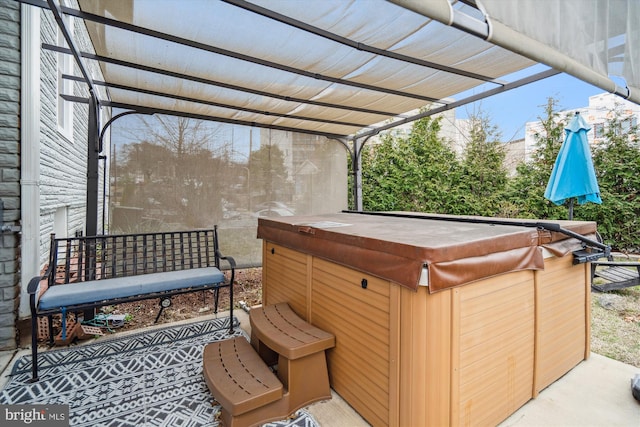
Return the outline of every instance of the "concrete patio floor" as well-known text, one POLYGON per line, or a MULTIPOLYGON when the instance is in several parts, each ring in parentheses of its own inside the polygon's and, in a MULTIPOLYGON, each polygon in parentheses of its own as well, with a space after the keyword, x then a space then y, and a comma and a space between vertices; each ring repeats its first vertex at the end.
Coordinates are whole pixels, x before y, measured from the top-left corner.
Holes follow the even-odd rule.
MULTIPOLYGON (((581 363, 564 376, 541 392, 537 398, 531 400, 503 422, 500 426, 553 426, 608 427, 619 426, 640 427, 640 403, 633 398, 630 387, 630 379, 640 372, 640 368, 629 365, 592 353, 589 359, 581 363)), ((370 426, 335 391, 331 400, 310 405, 307 409, 322 427, 351 427, 370 426)), ((30 353, 28 337, 23 335, 23 346, 20 350, 0 352, 0 387, 4 386, 13 365, 20 356, 30 353)), ((248 315, 244 310, 234 310, 234 314, 239 320, 242 328, 250 335, 250 327, 248 315)), ((204 316, 196 319, 173 323, 171 325, 205 320, 214 316, 204 316)), ((148 328, 166 327, 168 323, 148 328)), ((219 313, 217 317, 224 317, 224 313, 219 313)), ((136 333, 141 331, 136 329, 130 333, 136 333)))

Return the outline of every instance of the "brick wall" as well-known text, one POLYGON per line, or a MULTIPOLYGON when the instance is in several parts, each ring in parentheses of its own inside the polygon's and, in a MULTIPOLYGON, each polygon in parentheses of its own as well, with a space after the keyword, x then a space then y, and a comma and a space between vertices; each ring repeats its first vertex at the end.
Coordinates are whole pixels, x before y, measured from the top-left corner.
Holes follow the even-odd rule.
MULTIPOLYGON (((10 0, 0 0, 0 197, 4 204, 4 225, 19 225, 20 217, 20 116, 20 4, 10 0)), ((19 256, 20 234, 13 232, 1 232, 0 237, 0 350, 16 348, 16 334, 15 321, 20 289, 19 274, 19 256)))

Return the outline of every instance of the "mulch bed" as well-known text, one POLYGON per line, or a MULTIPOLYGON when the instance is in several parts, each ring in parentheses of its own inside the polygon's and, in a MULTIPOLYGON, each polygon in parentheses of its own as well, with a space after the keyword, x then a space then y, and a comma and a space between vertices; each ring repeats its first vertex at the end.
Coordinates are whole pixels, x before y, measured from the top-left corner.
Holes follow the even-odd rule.
MULTIPOLYGON (((177 295, 171 298, 172 303, 170 307, 165 309, 159 319, 157 324, 162 324, 194 318, 200 316, 213 314, 214 306, 213 291, 203 291, 177 295)), ((129 314, 130 318, 120 330, 130 330, 154 325, 154 322, 160 308, 159 298, 121 304, 104 308, 111 314, 129 314)), ((237 270, 234 288, 234 300, 236 308, 239 301, 244 301, 250 306, 260 304, 262 300, 262 268, 253 268, 251 269, 237 270)), ((226 311, 229 307, 229 291, 225 289, 220 292, 218 312, 226 311)))
MULTIPOLYGON (((154 323, 160 309, 160 299, 151 299, 103 307, 99 310, 105 314, 117 314, 128 315, 123 327, 112 328, 110 332, 127 331, 155 325, 166 324, 213 314, 214 310, 214 296, 213 291, 208 290, 177 295, 171 298, 171 306, 164 309, 157 323, 154 323)), ((234 290, 234 301, 236 309, 240 301, 245 301, 249 307, 262 303, 262 268, 250 268, 236 271, 234 290)), ((228 311, 229 306, 229 297, 228 288, 220 291, 218 312, 228 311)), ((53 323, 55 335, 59 332, 61 324, 60 315, 55 315, 53 323)), ((68 319, 72 320, 71 314, 68 319)))

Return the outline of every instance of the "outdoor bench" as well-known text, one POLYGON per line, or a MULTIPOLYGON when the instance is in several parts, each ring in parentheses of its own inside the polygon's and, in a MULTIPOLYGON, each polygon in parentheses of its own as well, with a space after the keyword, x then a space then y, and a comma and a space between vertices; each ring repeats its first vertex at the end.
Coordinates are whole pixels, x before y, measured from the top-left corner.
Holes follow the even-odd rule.
POLYGON ((38 317, 48 316, 49 342, 53 343, 52 315, 60 313, 62 318, 61 332, 63 342, 69 332, 66 317, 67 313, 77 313, 103 306, 154 298, 161 298, 161 308, 156 321, 165 306, 170 305, 170 297, 174 295, 210 289, 214 291, 214 312, 217 313, 220 288, 229 287, 230 307, 230 328, 233 333, 233 283, 235 275, 235 260, 231 257, 222 255, 219 249, 217 227, 206 230, 200 230, 58 238, 51 234, 49 262, 44 274, 31 279, 28 286, 30 300, 32 335, 32 381, 37 381, 38 317), (221 270, 221 260, 227 261, 231 276, 228 280, 221 270))
POLYGON ((296 315, 286 302, 279 304, 250 309, 251 345, 243 336, 206 344, 203 354, 203 376, 212 394, 222 407, 221 417, 225 427, 242 427, 259 425, 266 422, 285 418, 300 408, 314 402, 331 398, 325 351, 335 346, 335 336, 312 325, 296 315), (276 370, 275 374, 271 371, 270 366, 276 370))
POLYGON ((591 276, 592 288, 600 292, 606 292, 640 285, 640 262, 621 262, 610 260, 606 261, 593 261, 591 264, 591 276), (598 276, 607 282, 595 285, 594 280, 598 276))

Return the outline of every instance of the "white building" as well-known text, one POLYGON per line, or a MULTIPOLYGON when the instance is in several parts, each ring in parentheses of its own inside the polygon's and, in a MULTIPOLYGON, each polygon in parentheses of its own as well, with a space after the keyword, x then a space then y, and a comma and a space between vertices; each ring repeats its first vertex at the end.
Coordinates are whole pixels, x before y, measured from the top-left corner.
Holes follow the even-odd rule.
MULTIPOLYGON (((432 116, 433 120, 441 117, 441 129, 438 136, 451 142, 451 147, 459 154, 461 154, 469 139, 470 127, 470 120, 466 119, 456 119, 455 114, 455 108, 432 116)), ((390 134, 396 137, 408 137, 411 132, 414 122, 409 122, 380 133, 383 134, 390 134)), ((380 136, 373 136, 369 143, 375 144, 381 141, 380 136)), ((419 113, 418 109, 407 113, 408 117, 419 113)))
MULTIPOLYGON (((596 145, 602 142, 606 131, 605 126, 616 110, 621 116, 621 125, 624 131, 633 126, 637 126, 640 118, 640 105, 633 103, 613 94, 605 93, 589 97, 589 106, 564 111, 560 112, 560 118, 567 119, 578 111, 591 127, 591 129, 587 134, 590 145, 596 145)), ((526 123, 525 132, 525 160, 529 160, 532 152, 536 149, 536 135, 543 131, 542 123, 539 121, 526 123)))

